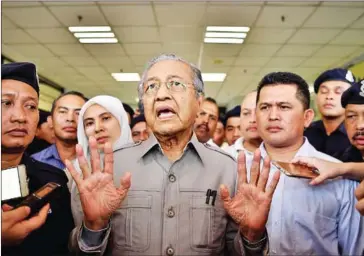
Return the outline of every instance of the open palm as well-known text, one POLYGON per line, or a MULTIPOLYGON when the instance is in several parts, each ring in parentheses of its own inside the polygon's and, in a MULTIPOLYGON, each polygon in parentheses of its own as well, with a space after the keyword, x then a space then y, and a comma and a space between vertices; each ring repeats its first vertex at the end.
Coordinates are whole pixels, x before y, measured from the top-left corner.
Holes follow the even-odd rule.
POLYGON ((100 229, 104 227, 113 213, 120 205, 126 196, 130 185, 130 181, 131 177, 130 173, 126 173, 121 180, 121 185, 119 188, 115 187, 113 179, 113 153, 110 145, 105 145, 104 151, 105 155, 104 160, 104 170, 101 172, 100 161, 100 156, 97 150, 97 147, 95 139, 91 137, 89 141, 89 144, 91 156, 91 173, 89 170, 89 166, 83 154, 82 148, 78 145, 77 145, 76 149, 78 161, 82 172, 82 176, 77 172, 72 164, 68 161, 66 161, 66 165, 77 185, 80 195, 81 203, 84 215, 84 219, 86 226, 92 229, 100 229))
POLYGON ((270 207, 274 191, 278 183, 280 175, 279 170, 275 173, 271 182, 267 188, 266 188, 270 167, 270 161, 268 157, 264 160, 263 170, 260 173, 260 154, 258 150, 254 155, 254 159, 250 171, 250 182, 247 181, 247 174, 245 160, 245 153, 240 153, 238 160, 238 186, 237 191, 234 197, 230 198, 229 192, 225 185, 221 186, 220 192, 222 200, 224 201, 224 207, 228 213, 239 226, 240 230, 244 237, 251 241, 259 240, 263 235, 265 230, 265 226, 268 219, 270 207))

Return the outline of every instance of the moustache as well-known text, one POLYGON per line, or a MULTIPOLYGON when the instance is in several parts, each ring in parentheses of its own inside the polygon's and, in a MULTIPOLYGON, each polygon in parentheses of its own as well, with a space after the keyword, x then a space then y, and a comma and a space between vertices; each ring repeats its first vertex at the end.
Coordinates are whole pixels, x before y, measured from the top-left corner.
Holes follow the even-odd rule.
POLYGON ((208 126, 204 124, 201 124, 196 127, 198 128, 205 127, 206 131, 209 132, 209 127, 208 126))
POLYGON ((354 140, 359 136, 364 136, 364 131, 359 131, 357 132, 356 132, 352 138, 354 140))

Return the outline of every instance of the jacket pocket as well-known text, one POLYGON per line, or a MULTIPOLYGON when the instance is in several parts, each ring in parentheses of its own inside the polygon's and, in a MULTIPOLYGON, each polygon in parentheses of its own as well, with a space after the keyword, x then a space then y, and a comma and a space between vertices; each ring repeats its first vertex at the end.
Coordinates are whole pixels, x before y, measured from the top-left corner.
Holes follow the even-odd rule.
POLYGON ((118 210, 114 214, 112 220, 113 240, 116 246, 126 251, 143 252, 147 250, 150 246, 151 224, 152 197, 149 195, 129 195, 118 210))

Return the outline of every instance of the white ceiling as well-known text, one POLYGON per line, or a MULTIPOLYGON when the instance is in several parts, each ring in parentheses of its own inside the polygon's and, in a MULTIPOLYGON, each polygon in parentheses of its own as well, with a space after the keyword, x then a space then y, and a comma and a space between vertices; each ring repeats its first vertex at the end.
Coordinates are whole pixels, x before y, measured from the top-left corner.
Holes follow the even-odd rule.
POLYGON ((260 78, 268 72, 277 71, 289 71, 298 73, 311 83, 318 73, 328 68, 343 65, 364 52, 364 2, 246 2, 242 3, 230 2, 106 2, 2 2, 2 54, 17 61, 31 61, 37 64, 40 74, 68 89, 83 91, 88 97, 100 94, 114 95, 123 101, 134 105, 136 96, 136 82, 116 82, 111 76, 111 72, 142 72, 146 63, 150 58, 163 52, 172 52, 178 54, 192 62, 197 63, 204 34, 204 30, 207 25, 224 26, 250 26, 251 30, 243 45, 204 44, 201 68, 203 72, 227 72, 227 79, 222 83, 206 83, 206 94, 217 99, 219 104, 225 105, 235 97, 243 95, 256 87, 260 78), (120 44, 88 45, 79 44, 66 27, 79 25, 110 25, 120 44), (83 17, 80 24, 77 18, 78 14, 83 17), (281 21, 281 15, 285 15, 285 22, 281 21))

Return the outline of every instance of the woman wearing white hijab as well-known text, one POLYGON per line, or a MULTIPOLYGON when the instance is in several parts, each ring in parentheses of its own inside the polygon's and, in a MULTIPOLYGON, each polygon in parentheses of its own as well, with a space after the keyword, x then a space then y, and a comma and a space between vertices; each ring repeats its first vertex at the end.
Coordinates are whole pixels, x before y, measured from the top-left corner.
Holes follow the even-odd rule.
MULTIPOLYGON (((106 141, 112 144, 114 150, 121 148, 122 146, 133 142, 126 112, 120 100, 111 96, 102 95, 89 99, 83 106, 80 111, 77 132, 78 144, 82 147, 85 157, 89 160, 90 156, 88 140, 90 136, 95 137, 99 149, 102 153, 106 141)), ((71 198, 77 198, 77 200, 71 200, 73 216, 81 216, 75 213, 82 210, 79 199, 78 191, 73 181, 71 184, 71 198)), ((74 166, 81 172, 77 161, 75 161, 74 166)), ((83 219, 75 219, 75 224, 78 225, 83 219)))

